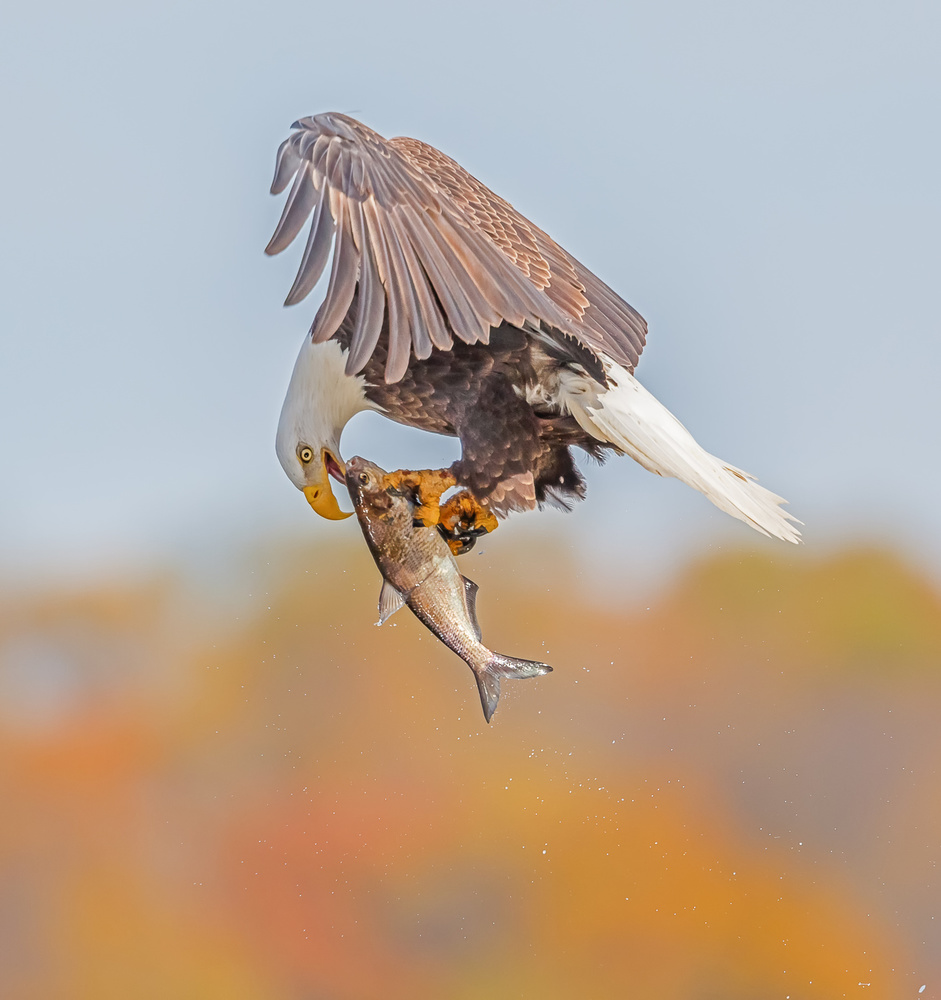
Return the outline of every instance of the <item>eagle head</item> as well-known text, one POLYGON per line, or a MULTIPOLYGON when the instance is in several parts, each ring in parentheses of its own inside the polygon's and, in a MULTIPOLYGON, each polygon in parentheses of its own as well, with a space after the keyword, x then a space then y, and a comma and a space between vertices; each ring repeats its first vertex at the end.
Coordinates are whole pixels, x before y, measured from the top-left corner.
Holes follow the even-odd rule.
POLYGON ((328 519, 340 519, 350 516, 340 508, 332 490, 330 476, 345 484, 345 468, 340 451, 340 439, 346 423, 358 412, 372 407, 365 397, 365 380, 360 376, 350 376, 345 373, 346 352, 335 340, 315 345, 308 334, 305 339, 295 365, 281 412, 276 439, 276 451, 282 467, 295 486, 302 491, 315 512, 328 519))

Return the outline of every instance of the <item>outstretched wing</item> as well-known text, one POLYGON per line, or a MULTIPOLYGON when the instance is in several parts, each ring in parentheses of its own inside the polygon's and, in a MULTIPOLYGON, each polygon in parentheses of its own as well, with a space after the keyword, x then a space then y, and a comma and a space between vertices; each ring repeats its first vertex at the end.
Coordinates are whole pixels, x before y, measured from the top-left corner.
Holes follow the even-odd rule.
POLYGON ((411 356, 427 358, 434 349, 449 350, 455 337, 467 343, 488 342, 491 329, 504 322, 576 340, 595 354, 603 354, 632 371, 645 344, 646 322, 633 308, 541 231, 447 156, 422 142, 406 138, 386 139, 347 115, 328 113, 294 122, 295 132, 280 146, 271 193, 281 193, 294 178, 279 224, 265 252, 275 255, 289 245, 312 215, 306 247, 286 304, 298 303, 311 291, 323 272, 333 246, 333 262, 326 297, 314 320, 312 335, 316 343, 333 337, 351 306, 358 285, 356 320, 347 363, 347 373, 361 372, 375 348, 388 311, 388 351, 384 380, 395 383, 404 375, 411 356))

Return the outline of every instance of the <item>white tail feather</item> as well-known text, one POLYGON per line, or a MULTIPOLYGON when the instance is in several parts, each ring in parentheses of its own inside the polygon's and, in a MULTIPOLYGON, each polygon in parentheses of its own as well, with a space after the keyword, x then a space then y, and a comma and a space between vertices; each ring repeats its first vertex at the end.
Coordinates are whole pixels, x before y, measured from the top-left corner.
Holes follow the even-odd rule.
POLYGON ((609 387, 606 391, 590 378, 572 373, 563 375, 562 395, 564 402, 581 427, 598 440, 610 442, 651 472, 680 479, 702 493, 719 508, 765 534, 795 543, 800 541, 800 533, 794 525, 802 523, 780 508, 785 500, 759 485, 746 473, 721 461, 704 450, 675 416, 622 367, 604 358, 609 387))

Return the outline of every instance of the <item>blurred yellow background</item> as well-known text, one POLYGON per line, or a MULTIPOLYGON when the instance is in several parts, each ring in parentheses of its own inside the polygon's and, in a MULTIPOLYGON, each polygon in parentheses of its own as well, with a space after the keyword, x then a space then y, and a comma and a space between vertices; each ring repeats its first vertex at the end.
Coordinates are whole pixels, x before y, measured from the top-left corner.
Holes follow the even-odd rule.
POLYGON ((885 551, 848 550, 828 557, 734 553, 695 564, 651 607, 585 600, 585 579, 546 545, 540 558, 562 569, 551 582, 528 546, 463 557, 462 568, 481 585, 479 606, 485 641, 500 651, 549 660, 556 670, 546 678, 508 683, 493 723, 486 727, 470 671, 403 610, 381 629, 373 627, 379 576, 363 547, 321 544, 303 553, 259 555, 241 575, 209 585, 169 576, 56 592, 5 593, 0 608, 0 784, 5 818, 0 831, 0 996, 7 998, 338 998, 662 998, 666 1000, 877 997, 937 997, 937 868, 941 810, 936 792, 941 741, 937 718, 941 599, 928 583, 885 551))

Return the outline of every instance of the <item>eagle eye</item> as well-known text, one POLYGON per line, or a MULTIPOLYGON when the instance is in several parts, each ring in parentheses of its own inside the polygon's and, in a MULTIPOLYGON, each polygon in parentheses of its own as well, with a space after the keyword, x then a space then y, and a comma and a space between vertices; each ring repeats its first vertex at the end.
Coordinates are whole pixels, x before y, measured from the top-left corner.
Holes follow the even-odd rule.
POLYGON ((299 452, 299 458, 303 464, 307 464, 313 459, 313 452, 310 448, 305 446, 299 452))
POLYGON ((366 486, 369 482, 369 475, 365 472, 361 472, 358 477, 360 483, 366 486))

